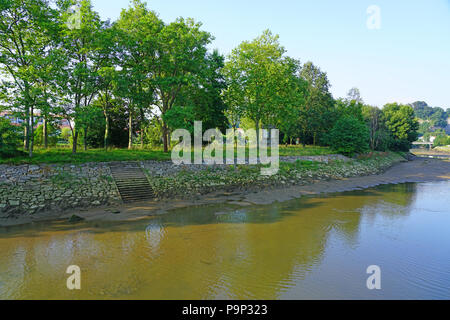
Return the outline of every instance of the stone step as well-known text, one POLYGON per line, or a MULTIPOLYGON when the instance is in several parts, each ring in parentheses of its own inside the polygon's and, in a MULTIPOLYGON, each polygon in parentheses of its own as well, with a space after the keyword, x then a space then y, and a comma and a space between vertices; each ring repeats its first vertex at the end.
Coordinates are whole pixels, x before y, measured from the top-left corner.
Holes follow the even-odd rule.
POLYGON ((154 193, 142 168, 137 165, 129 164, 122 166, 118 164, 110 166, 112 175, 121 196, 123 202, 128 203, 132 202, 139 201, 149 200, 154 198, 154 193))

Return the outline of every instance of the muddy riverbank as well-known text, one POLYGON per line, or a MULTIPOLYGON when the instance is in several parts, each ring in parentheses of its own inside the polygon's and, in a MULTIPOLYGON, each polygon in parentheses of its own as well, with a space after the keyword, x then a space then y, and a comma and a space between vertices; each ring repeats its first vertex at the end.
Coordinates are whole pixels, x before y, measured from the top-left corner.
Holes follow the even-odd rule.
POLYGON ((309 195, 359 190, 385 184, 398 184, 412 182, 450 181, 450 161, 446 161, 434 159, 418 158, 413 161, 397 163, 381 174, 344 178, 333 180, 318 180, 302 185, 294 185, 281 187, 277 186, 270 186, 262 190, 256 187, 243 190, 239 188, 226 191, 216 191, 203 195, 196 195, 189 199, 154 200, 138 203, 117 205, 90 209, 74 210, 63 212, 48 212, 38 213, 31 216, 16 217, 12 219, 0 219, 0 226, 7 226, 31 223, 41 221, 63 219, 69 219, 75 217, 86 220, 121 221, 130 221, 159 215, 178 208, 224 203, 228 204, 230 208, 257 205, 266 205, 298 198, 309 195))

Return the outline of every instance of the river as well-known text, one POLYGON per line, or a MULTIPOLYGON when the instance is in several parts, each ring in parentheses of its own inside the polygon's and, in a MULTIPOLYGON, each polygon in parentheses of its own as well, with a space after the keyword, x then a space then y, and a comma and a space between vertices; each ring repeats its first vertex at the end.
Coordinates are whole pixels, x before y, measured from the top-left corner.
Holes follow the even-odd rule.
POLYGON ((31 225, 0 228, 0 299, 450 299, 450 180, 445 182, 387 185, 364 190, 310 197, 264 206, 249 206, 213 205, 178 209, 167 214, 134 222, 81 222, 73 225, 65 221, 36 223, 31 225), (381 290, 369 290, 366 285, 367 268, 372 265, 379 266, 381 271, 381 290), (81 268, 81 290, 68 290, 66 269, 71 264, 81 268))

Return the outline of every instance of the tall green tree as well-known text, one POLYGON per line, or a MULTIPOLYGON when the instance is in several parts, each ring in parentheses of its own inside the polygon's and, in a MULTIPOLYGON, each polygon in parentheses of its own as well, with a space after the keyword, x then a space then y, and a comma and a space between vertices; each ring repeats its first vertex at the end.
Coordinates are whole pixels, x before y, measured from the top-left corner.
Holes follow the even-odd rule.
POLYGON ((115 25, 117 32, 118 53, 117 55, 119 70, 116 86, 116 94, 126 101, 129 118, 128 124, 129 130, 129 140, 128 147, 132 148, 133 128, 132 124, 134 116, 140 123, 141 141, 141 146, 143 146, 143 138, 146 122, 146 114, 151 113, 155 100, 155 69, 157 64, 159 45, 158 38, 164 27, 163 21, 159 19, 156 13, 148 9, 145 4, 138 0, 134 0, 130 8, 121 12, 121 16, 115 25))
POLYGON ((388 147, 385 143, 387 137, 382 117, 382 111, 378 108, 373 106, 365 105, 362 108, 362 114, 369 130, 369 143, 371 150, 377 150, 382 149, 383 151, 388 147))
POLYGON ((302 109, 301 124, 303 135, 303 144, 310 136, 314 145, 316 144, 319 135, 326 132, 331 127, 333 103, 333 99, 329 90, 331 86, 326 73, 316 66, 311 62, 306 62, 301 71, 302 78, 307 81, 306 94, 304 108, 302 109))
POLYGON ((213 128, 217 128, 223 132, 228 128, 228 121, 225 114, 227 106, 221 94, 226 87, 226 83, 222 71, 224 64, 224 57, 215 49, 212 53, 208 53, 206 57, 206 67, 197 75, 198 80, 183 88, 175 103, 175 107, 178 106, 189 108, 193 116, 193 120, 198 121, 202 121, 204 130, 213 128))
POLYGON ((300 129, 299 125, 305 103, 306 91, 308 84, 301 76, 301 64, 299 60, 294 59, 287 57, 283 62, 284 68, 279 70, 285 73, 277 87, 277 95, 279 102, 275 107, 269 122, 275 124, 283 134, 284 138, 284 142, 288 142, 292 143, 293 138, 299 137, 300 129))
MULTIPOLYGON (((278 35, 273 35, 269 30, 265 30, 262 35, 250 42, 244 41, 236 48, 232 52, 229 56, 224 69, 224 73, 228 80, 228 88, 226 92, 227 99, 231 105, 236 106, 240 109, 243 116, 247 117, 253 121, 256 129, 257 138, 260 136, 259 131, 262 124, 272 122, 280 107, 285 101, 283 101, 284 95, 278 93, 286 75, 285 49, 280 45, 278 35)), ((258 147, 259 149, 259 139, 257 139, 258 147)))
POLYGON ((197 23, 192 19, 187 19, 180 18, 169 24, 165 25, 158 35, 158 46, 153 65, 152 77, 155 89, 156 97, 156 104, 160 111, 162 122, 162 130, 164 145, 164 151, 168 153, 169 135, 168 127, 164 120, 164 116, 174 105, 176 100, 183 88, 191 86, 199 81, 199 75, 208 66, 207 57, 207 45, 211 42, 213 38, 210 33, 201 30, 201 23, 197 23))
POLYGON ((391 103, 385 105, 382 111, 384 123, 392 136, 394 140, 394 144, 391 148, 408 151, 411 145, 418 137, 418 132, 419 124, 415 116, 413 108, 408 105, 404 105, 396 103, 391 103))
POLYGON ((71 125, 72 137, 72 152, 76 154, 77 150, 79 132, 85 124, 83 124, 84 116, 87 112, 84 110, 89 108, 98 91, 97 79, 101 63, 96 55, 102 47, 102 43, 100 35, 104 23, 101 20, 98 14, 94 11, 90 0, 83 0, 79 1, 63 1, 60 6, 62 31, 61 38, 63 48, 66 59, 66 65, 63 72, 59 78, 59 82, 60 90, 64 97, 64 115, 71 125), (73 7, 75 5, 75 10, 68 10, 73 7))
POLYGON ((0 2, 0 71, 6 77, 2 81, 3 100, 9 105, 11 110, 19 114, 24 121, 24 148, 29 151, 29 157, 33 155, 33 130, 35 122, 34 115, 38 105, 44 105, 47 98, 45 78, 49 71, 48 67, 51 63, 54 43, 52 40, 57 29, 55 22, 56 12, 46 0, 5 0, 0 2))

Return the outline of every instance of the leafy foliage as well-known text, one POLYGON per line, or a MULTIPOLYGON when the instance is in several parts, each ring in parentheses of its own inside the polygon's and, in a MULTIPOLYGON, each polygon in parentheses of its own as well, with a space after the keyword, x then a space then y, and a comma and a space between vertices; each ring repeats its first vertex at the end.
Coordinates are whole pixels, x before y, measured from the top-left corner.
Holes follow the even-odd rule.
POLYGON ((20 132, 21 127, 14 126, 6 119, 0 118, 0 158, 9 158, 21 155, 24 153, 18 150, 21 143, 22 135, 20 132))
POLYGON ((175 129, 184 128, 192 132, 194 121, 202 121, 204 130, 218 127, 223 133, 228 127, 275 128, 281 131, 280 137, 285 144, 300 140, 302 144, 330 145, 347 154, 365 152, 367 144, 373 150, 407 150, 411 142, 417 138, 418 125, 413 114, 425 120, 420 129, 424 133, 434 126, 445 127, 449 113, 440 108, 430 108, 423 102, 415 102, 412 107, 395 104, 386 105, 383 110, 365 105, 358 89, 352 87, 346 99, 335 100, 330 93, 330 84, 327 73, 311 62, 303 63, 287 55, 276 34, 266 29, 259 37, 239 44, 226 59, 216 51, 207 50, 214 36, 202 29, 202 24, 191 19, 179 18, 167 24, 141 0, 132 0, 129 8, 123 10, 115 22, 103 21, 93 8, 91 0, 2 0, 0 4, 0 71, 3 77, 0 86, 0 100, 9 113, 22 119, 23 127, 15 127, 2 123, 3 135, 11 134, 11 142, 3 139, 2 146, 4 154, 14 154, 24 139, 24 148, 32 157, 34 144, 41 145, 46 141, 53 145, 64 140, 71 144, 74 157, 80 146, 97 148, 128 147, 163 144, 164 151, 169 152, 169 133, 175 129), (46 122, 48 131, 39 126, 34 132, 38 117, 46 122), (63 119, 68 128, 63 129, 60 136, 56 127, 63 119), (361 135, 353 136, 350 128, 357 130, 361 135))
POLYGON ((392 141, 390 145, 391 150, 407 151, 410 149, 411 143, 417 140, 419 124, 415 117, 414 111, 411 106, 392 103, 384 106, 383 111, 383 118, 386 126, 392 137, 392 141))
MULTIPOLYGON (((61 132, 60 131, 57 127, 51 124, 47 127, 48 133, 47 131, 48 139, 48 146, 53 147, 57 145, 61 132)), ((39 125, 34 132, 34 141, 37 146, 43 146, 44 144, 44 125, 39 125)))
POLYGON ((337 121, 330 133, 329 140, 332 148, 338 152, 345 155, 352 156, 357 153, 366 153, 369 149, 369 135, 368 128, 362 122, 355 118, 349 116, 345 116, 337 121))
POLYGON ((449 108, 446 113, 443 108, 437 107, 430 107, 426 102, 422 101, 418 101, 411 104, 414 110, 416 117, 420 119, 429 121, 429 125, 443 128, 447 126, 447 120, 450 116, 449 108))

